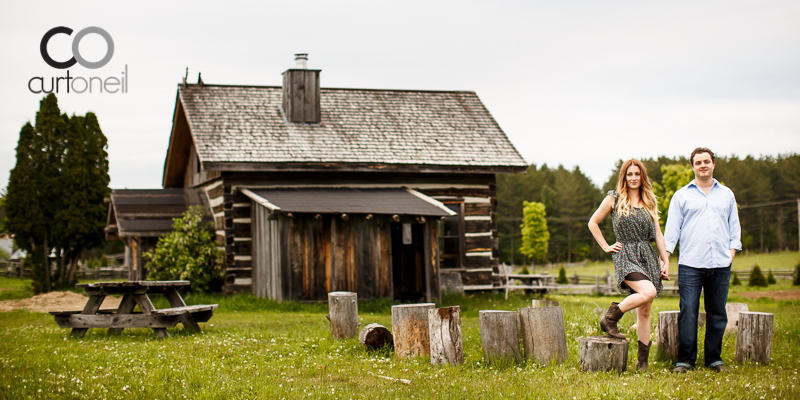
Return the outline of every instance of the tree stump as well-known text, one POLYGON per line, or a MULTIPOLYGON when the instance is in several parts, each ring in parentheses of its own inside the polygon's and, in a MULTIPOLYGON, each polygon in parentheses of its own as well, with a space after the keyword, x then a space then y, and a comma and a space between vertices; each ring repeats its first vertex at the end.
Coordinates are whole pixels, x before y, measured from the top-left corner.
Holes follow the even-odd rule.
POLYGON ((738 331, 737 324, 739 320, 740 313, 749 311, 748 305, 744 303, 726 303, 726 309, 727 317, 728 321, 725 330, 725 334, 738 331))
POLYGON ((508 360, 517 363, 521 363, 520 339, 517 313, 512 311, 490 310, 481 310, 479 314, 481 340, 484 358, 489 362, 508 360))
POLYGON ((334 340, 339 340, 357 337, 359 324, 358 317, 357 294, 353 292, 328 292, 329 308, 329 314, 327 317, 330 322, 330 328, 331 334, 334 340))
POLYGON ((679 311, 663 311, 658 314, 658 323, 657 350, 658 358, 668 361, 673 361, 677 359, 678 353, 678 321, 679 311))
POLYGON ((554 360, 559 364, 565 361, 568 357, 563 311, 561 307, 518 308, 525 358, 530 359, 535 359, 545 366, 554 360))
POLYGON ((427 312, 435 307, 435 303, 423 303, 421 304, 416 304, 392 306, 392 329, 394 340, 394 348, 397 359, 403 359, 407 357, 416 357, 430 354, 430 342, 427 312))
POLYGON ((771 350, 773 331, 774 314, 768 313, 741 311, 739 315, 737 340, 735 354, 736 361, 741 363, 750 360, 754 361, 760 364, 766 364, 770 362, 771 358, 771 350))
POLYGON ((382 325, 375 323, 368 325, 362 329, 359 335, 359 341, 362 346, 369 350, 373 350, 378 349, 387 344, 393 345, 393 337, 391 331, 382 325))
POLYGON ((698 328, 700 328, 704 326, 706 324, 707 314, 703 312, 700 312, 698 315, 698 328))
POLYGON ((432 365, 439 365, 444 364, 457 365, 462 364, 464 359, 463 352, 463 342, 461 329, 460 306, 454 306, 428 310, 428 323, 430 342, 430 356, 432 365))
POLYGON ((627 366, 628 344, 627 340, 614 339, 607 336, 594 336, 580 339, 580 366, 585 371, 597 372, 598 371, 606 372, 613 369, 620 373, 625 371, 627 366))
POLYGON ((530 306, 534 308, 539 307, 555 307, 559 306, 559 302, 557 301, 541 300, 532 300, 532 306, 530 306))

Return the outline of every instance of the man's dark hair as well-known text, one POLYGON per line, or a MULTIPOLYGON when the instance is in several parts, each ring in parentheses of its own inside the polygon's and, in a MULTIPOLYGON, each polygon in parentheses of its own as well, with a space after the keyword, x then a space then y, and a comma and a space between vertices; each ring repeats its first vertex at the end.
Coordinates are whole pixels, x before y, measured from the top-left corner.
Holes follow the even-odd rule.
POLYGON ((710 149, 702 147, 698 147, 691 153, 690 160, 690 164, 693 165, 693 159, 695 155, 702 153, 706 153, 710 154, 712 161, 712 163, 715 163, 715 155, 710 149))

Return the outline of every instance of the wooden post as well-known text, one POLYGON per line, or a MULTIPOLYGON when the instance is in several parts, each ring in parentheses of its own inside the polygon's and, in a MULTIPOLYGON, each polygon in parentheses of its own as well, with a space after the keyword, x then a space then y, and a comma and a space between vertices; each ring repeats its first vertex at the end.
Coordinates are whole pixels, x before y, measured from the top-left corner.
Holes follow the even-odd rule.
POLYGON ((580 365, 583 370, 594 372, 599 371, 606 372, 613 369, 620 373, 625 371, 627 363, 628 343, 626 340, 614 339, 607 336, 594 336, 580 339, 580 365))
POLYGON ((420 304, 413 304, 392 306, 392 329, 394 340, 394 348, 397 359, 403 359, 409 357, 416 357, 430 354, 430 342, 427 311, 435 308, 435 303, 422 303, 420 304))
POLYGON ((749 311, 748 305, 744 303, 726 303, 726 310, 728 321, 725 329, 725 333, 737 332, 738 328, 737 328, 741 312, 745 312, 749 311))
POLYGON ((741 363, 750 360, 754 361, 760 364, 768 364, 771 360, 771 350, 773 330, 774 315, 769 313, 753 312, 742 311, 740 314, 735 355, 736 361, 741 363))
POLYGON ((376 323, 368 325, 362 329, 359 335, 359 341, 362 346, 369 350, 373 350, 378 349, 387 344, 393 345, 393 340, 392 333, 385 327, 376 323))
POLYGON ((353 292, 328 292, 329 308, 329 314, 327 317, 330 322, 330 328, 331 334, 334 340, 339 340, 353 338, 358 335, 358 325, 359 327, 358 317, 357 294, 353 292))
POLYGON ((516 363, 521 363, 521 358, 519 329, 517 313, 512 311, 492 310, 481 310, 479 314, 481 340, 484 358, 489 362, 504 360, 510 360, 516 363))
POLYGON ((657 345, 659 358, 670 361, 676 360, 678 355, 678 321, 679 311, 664 311, 658 313, 658 328, 657 345))
POLYGON ((565 361, 568 356, 563 311, 561 307, 539 307, 535 308, 518 308, 525 358, 530 359, 537 359, 542 365, 547 365, 554 360, 559 364, 565 361))
POLYGON ((538 300, 532 300, 532 306, 530 306, 534 308, 541 307, 555 307, 559 306, 559 302, 558 301, 538 300))
POLYGON ((430 356, 432 365, 439 365, 444 364, 457 365, 462 364, 464 359, 463 352, 463 342, 461 330, 460 310, 460 306, 454 306, 428 310, 428 323, 430 342, 430 356))

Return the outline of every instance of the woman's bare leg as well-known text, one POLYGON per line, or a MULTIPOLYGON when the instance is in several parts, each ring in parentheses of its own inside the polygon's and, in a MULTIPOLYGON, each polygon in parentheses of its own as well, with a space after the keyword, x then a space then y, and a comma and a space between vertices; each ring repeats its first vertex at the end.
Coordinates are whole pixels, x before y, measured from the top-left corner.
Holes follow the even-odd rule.
POLYGON ((622 312, 626 312, 630 310, 652 302, 652 300, 656 297, 657 292, 652 282, 648 280, 632 281, 625 280, 624 282, 637 293, 630 295, 620 302, 618 307, 622 312))
POLYGON ((638 320, 637 325, 637 333, 639 340, 646 345, 648 345, 650 341, 651 329, 650 316, 652 301, 651 301, 637 308, 637 316, 638 320))

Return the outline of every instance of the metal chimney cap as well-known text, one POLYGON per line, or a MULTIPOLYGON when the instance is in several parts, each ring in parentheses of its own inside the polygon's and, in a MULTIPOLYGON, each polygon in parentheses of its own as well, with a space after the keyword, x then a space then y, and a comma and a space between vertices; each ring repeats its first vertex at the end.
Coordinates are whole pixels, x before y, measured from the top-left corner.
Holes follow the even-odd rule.
POLYGON ((298 69, 307 69, 307 67, 308 53, 297 53, 296 55, 295 53, 296 67, 298 69))

